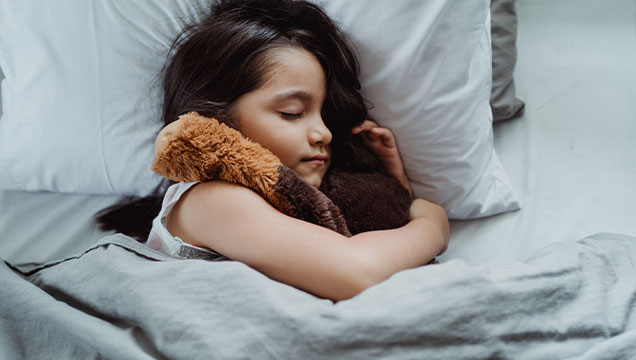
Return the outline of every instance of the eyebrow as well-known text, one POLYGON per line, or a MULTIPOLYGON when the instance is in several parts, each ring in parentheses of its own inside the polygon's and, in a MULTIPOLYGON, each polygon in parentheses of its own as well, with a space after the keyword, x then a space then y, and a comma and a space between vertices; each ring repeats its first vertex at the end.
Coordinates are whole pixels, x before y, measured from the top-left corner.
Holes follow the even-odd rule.
POLYGON ((291 99, 298 99, 302 101, 309 101, 313 100, 313 95, 305 90, 290 90, 288 91, 284 91, 278 94, 274 95, 271 99, 272 102, 280 102, 291 99))

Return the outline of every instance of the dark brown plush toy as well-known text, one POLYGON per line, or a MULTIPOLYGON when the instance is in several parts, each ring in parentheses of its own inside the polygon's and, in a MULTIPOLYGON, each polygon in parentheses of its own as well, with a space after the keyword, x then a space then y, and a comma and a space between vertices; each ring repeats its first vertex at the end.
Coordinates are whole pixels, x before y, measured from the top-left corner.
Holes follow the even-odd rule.
POLYGON ((201 182, 216 179, 243 185, 255 191, 280 211, 291 216, 326 227, 347 236, 367 231, 396 228, 408 223, 411 198, 407 190, 394 178, 378 173, 351 172, 331 169, 324 177, 321 186, 317 188, 305 182, 292 170, 283 165, 275 155, 258 144, 242 136, 240 132, 220 123, 215 119, 205 117, 193 112, 180 116, 181 125, 173 131, 168 131, 157 147, 153 170, 164 177, 174 181, 188 182, 195 181, 201 182))

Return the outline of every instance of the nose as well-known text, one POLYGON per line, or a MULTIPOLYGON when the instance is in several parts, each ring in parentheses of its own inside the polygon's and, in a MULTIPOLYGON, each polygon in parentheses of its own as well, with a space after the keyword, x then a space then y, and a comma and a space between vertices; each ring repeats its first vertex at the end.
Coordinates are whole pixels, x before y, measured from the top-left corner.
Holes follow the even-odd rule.
POLYGON ((332 139, 332 134, 330 130, 326 126, 323 121, 322 116, 318 115, 314 117, 311 123, 311 126, 309 130, 309 140, 311 144, 322 145, 329 145, 332 139))

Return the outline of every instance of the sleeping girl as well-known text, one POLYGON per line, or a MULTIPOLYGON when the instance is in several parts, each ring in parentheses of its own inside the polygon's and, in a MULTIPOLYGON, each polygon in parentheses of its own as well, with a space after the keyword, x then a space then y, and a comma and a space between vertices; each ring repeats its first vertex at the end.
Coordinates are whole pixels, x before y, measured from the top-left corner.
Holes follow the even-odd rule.
MULTIPOLYGON (((360 93, 358 60, 343 34, 319 7, 308 2, 291 0, 243 1, 220 1, 201 22, 189 26, 175 41, 171 55, 163 71, 163 119, 165 126, 157 138, 156 147, 162 149, 174 134, 182 130, 185 121, 179 115, 193 112, 215 119, 271 152, 309 186, 319 188, 330 172, 336 169, 382 172, 395 178, 410 192, 410 188, 393 134, 367 118, 367 107, 360 93)), ((147 242, 148 246, 176 257, 203 254, 210 260, 230 259, 244 263, 273 279, 322 297, 336 301, 349 298, 402 270, 427 264, 446 249, 449 237, 448 222, 443 208, 422 199, 414 199, 410 204, 407 223, 396 228, 361 232, 348 236, 282 212, 249 187, 221 180, 168 183, 158 188, 153 196, 131 199, 102 211, 97 217, 103 229, 114 229, 147 242)))

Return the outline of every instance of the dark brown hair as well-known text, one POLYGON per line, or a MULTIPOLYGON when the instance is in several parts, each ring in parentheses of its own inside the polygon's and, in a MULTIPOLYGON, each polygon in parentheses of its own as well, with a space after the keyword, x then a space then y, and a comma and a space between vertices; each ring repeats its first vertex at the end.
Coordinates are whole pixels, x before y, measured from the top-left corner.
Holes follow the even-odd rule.
MULTIPOLYGON (((171 123, 184 113, 194 111, 209 117, 214 117, 235 128, 230 115, 231 105, 241 96, 260 87, 266 79, 269 64, 268 55, 270 50, 284 46, 300 47, 310 52, 317 58, 325 72, 327 81, 326 97, 322 110, 323 120, 332 133, 333 167, 364 171, 382 171, 381 165, 350 134, 350 130, 367 117, 367 107, 360 93, 359 64, 352 47, 343 33, 319 7, 306 1, 292 0, 222 0, 211 8, 208 14, 199 22, 186 27, 173 43, 169 58, 162 72, 162 88, 163 92, 162 117, 164 125, 171 123)), ((170 183, 165 179, 150 196, 140 198, 130 197, 96 214, 96 220, 101 229, 121 232, 144 242, 151 228, 152 219, 159 213, 163 195, 170 183)))

